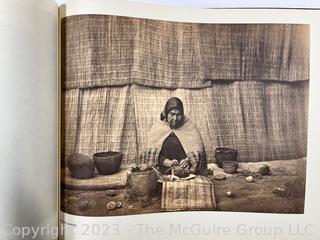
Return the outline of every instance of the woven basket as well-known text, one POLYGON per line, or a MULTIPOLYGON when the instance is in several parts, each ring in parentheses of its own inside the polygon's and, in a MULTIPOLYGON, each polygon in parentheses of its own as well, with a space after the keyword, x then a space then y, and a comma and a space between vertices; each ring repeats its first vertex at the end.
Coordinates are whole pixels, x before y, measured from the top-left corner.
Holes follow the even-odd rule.
POLYGON ((235 173, 237 171, 238 167, 238 163, 235 161, 225 161, 224 160, 223 165, 224 172, 231 174, 235 173))
POLYGON ((230 148, 224 147, 220 147, 215 149, 215 159, 217 164, 221 169, 223 166, 223 162, 226 161, 237 161, 238 155, 238 151, 230 148))
POLYGON ((93 155, 93 159, 97 170, 98 170, 99 174, 104 175, 109 175, 118 172, 120 166, 122 161, 122 153, 118 152, 109 151, 107 152, 102 152, 96 153, 93 155))
POLYGON ((131 172, 128 176, 128 182, 127 182, 130 192, 131 196, 136 197, 141 197, 150 196, 154 195, 157 192, 159 184, 157 183, 158 177, 154 169, 147 169, 147 170, 135 172, 131 172))

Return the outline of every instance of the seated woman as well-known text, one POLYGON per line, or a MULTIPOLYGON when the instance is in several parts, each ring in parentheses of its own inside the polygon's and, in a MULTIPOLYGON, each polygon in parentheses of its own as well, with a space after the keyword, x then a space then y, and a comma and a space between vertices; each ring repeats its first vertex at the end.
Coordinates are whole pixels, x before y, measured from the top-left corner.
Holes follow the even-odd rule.
POLYGON ((149 131, 146 148, 140 155, 140 161, 146 163, 147 167, 155 166, 159 166, 160 171, 163 173, 168 169, 173 166, 179 165, 190 173, 205 175, 207 175, 207 164, 204 146, 200 133, 196 126, 184 113, 184 109, 182 101, 178 98, 172 96, 167 102, 163 111, 160 116, 160 120, 156 121, 149 131))

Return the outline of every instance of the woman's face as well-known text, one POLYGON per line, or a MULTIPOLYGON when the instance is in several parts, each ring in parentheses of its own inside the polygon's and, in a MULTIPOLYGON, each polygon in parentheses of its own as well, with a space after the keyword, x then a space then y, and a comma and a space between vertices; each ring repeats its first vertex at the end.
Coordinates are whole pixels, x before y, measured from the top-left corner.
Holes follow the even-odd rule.
POLYGON ((168 123, 169 123, 171 128, 176 128, 180 127, 183 121, 183 116, 182 112, 178 109, 177 108, 173 108, 168 114, 167 119, 168 123))

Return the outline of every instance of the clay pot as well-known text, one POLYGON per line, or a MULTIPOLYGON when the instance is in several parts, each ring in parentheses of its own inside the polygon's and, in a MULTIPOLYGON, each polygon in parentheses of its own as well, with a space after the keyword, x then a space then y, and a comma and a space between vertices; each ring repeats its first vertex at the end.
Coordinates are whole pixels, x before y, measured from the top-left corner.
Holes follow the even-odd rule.
POLYGON ((73 178, 82 179, 94 178, 95 166, 93 160, 89 157, 85 155, 77 153, 75 153, 70 156, 67 160, 67 165, 73 178))

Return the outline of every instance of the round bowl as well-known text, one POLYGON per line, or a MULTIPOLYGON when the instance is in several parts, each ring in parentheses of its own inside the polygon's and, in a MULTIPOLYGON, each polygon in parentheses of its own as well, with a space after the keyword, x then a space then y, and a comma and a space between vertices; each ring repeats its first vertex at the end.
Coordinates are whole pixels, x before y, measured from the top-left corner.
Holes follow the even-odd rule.
POLYGON ((227 173, 232 174, 236 172, 238 168, 238 162, 234 161, 224 161, 223 164, 223 168, 225 173, 227 173))
POLYGON ((109 175, 118 172, 120 166, 122 161, 123 154, 119 152, 109 151, 107 152, 101 152, 93 154, 93 158, 95 165, 96 168, 100 175, 109 175))

